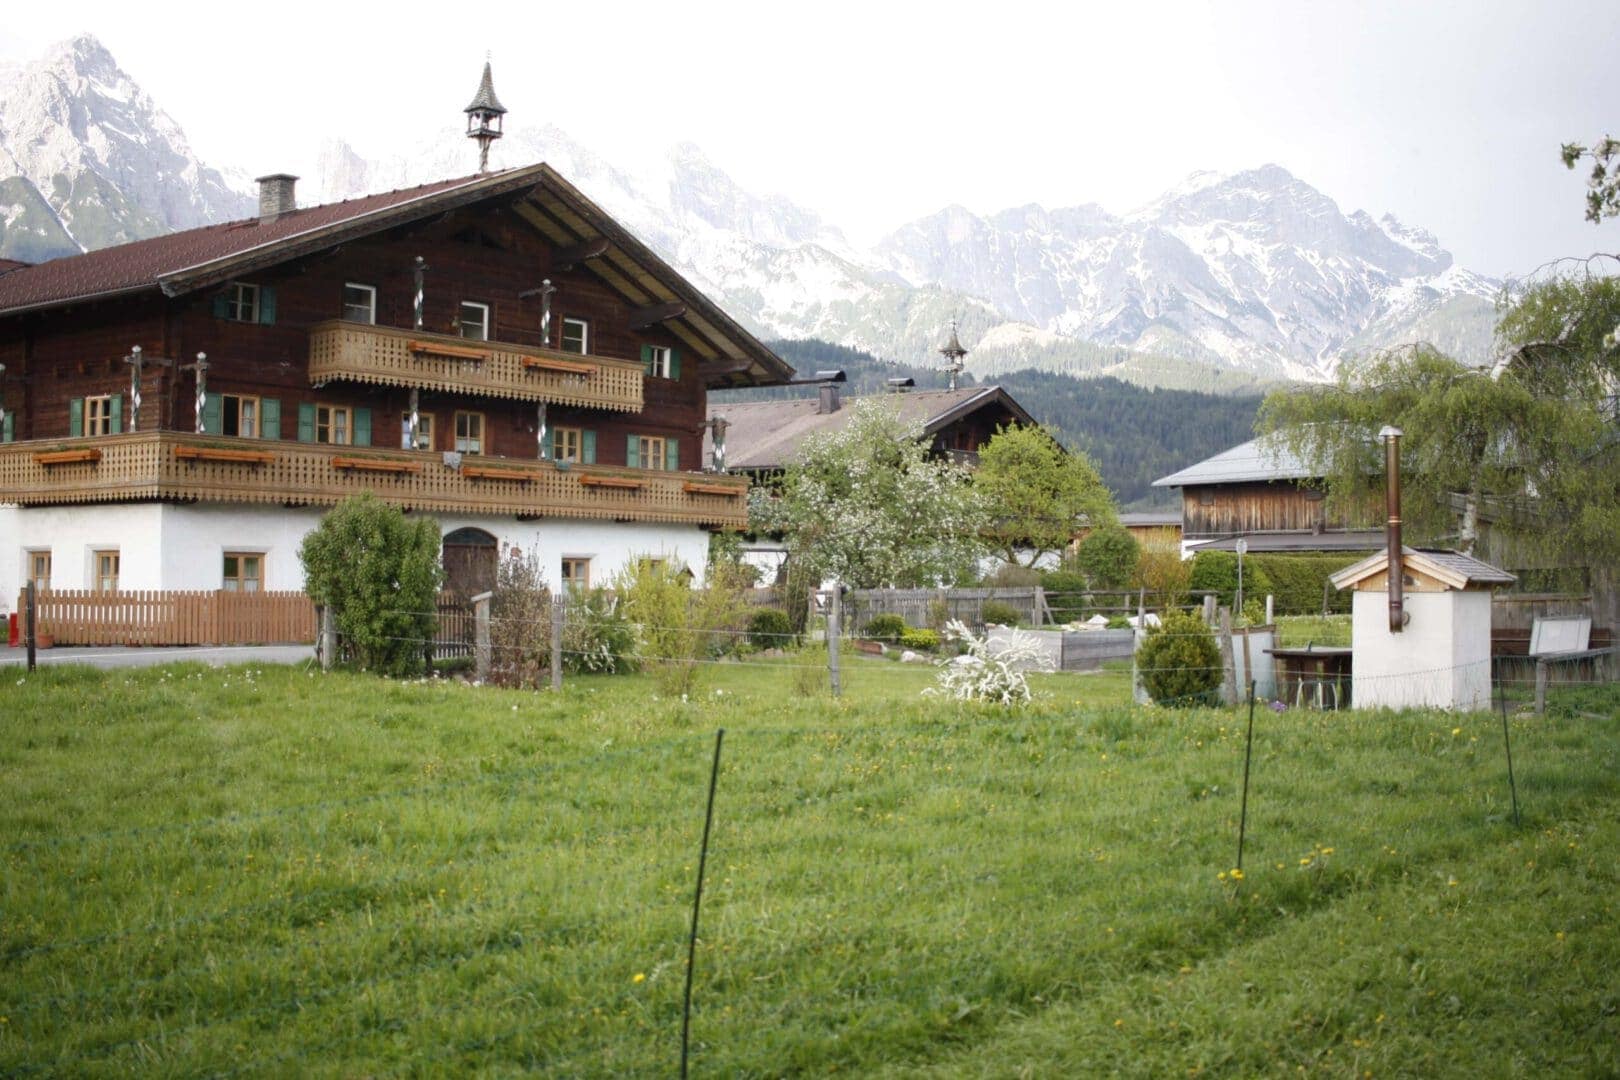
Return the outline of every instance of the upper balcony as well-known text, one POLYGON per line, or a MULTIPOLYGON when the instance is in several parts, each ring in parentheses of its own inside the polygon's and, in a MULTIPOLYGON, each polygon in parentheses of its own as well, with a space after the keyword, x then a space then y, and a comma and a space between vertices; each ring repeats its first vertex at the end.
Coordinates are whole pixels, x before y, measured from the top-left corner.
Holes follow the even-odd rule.
POLYGON ((620 468, 469 455, 337 446, 156 431, 63 440, 38 440, 0 444, 0 504, 39 505, 162 500, 328 506, 365 490, 406 509, 440 512, 682 523, 741 529, 746 523, 746 479, 735 476, 620 468))
POLYGON ((310 330, 309 378, 313 384, 341 380, 639 413, 643 407, 643 367, 639 362, 489 341, 472 340, 450 335, 344 321, 316 323, 310 330))

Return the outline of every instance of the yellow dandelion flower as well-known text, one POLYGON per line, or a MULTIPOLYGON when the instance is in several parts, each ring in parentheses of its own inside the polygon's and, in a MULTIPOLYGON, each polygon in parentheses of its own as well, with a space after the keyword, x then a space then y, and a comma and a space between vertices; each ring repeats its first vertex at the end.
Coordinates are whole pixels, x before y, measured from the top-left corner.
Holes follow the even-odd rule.
POLYGON ((1235 881, 1242 881, 1244 878, 1244 872, 1240 869, 1235 868, 1230 872, 1231 878, 1235 881))
POLYGON ((638 972, 633 976, 632 981, 635 984, 639 984, 645 981, 646 977, 645 973, 638 972))
POLYGON ((1453 737, 1460 735, 1462 730, 1460 727, 1454 727, 1451 733, 1453 737))

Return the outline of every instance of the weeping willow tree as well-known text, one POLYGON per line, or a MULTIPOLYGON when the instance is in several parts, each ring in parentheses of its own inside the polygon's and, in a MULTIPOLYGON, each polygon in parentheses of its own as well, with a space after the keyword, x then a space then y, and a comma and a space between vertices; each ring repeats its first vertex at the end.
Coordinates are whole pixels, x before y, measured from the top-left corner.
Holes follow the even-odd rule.
POLYGON ((1288 388, 1267 396, 1257 420, 1257 431, 1313 463, 1325 478, 1330 511, 1350 515, 1383 487, 1382 449, 1376 434, 1387 423, 1402 429, 1403 522, 1411 541, 1447 543, 1471 551, 1481 515, 1520 551, 1592 565, 1620 565, 1620 343, 1615 339, 1620 313, 1620 260, 1604 258, 1565 265, 1505 297, 1496 332, 1498 359, 1489 367, 1471 367, 1421 344, 1345 363, 1333 385, 1288 388))

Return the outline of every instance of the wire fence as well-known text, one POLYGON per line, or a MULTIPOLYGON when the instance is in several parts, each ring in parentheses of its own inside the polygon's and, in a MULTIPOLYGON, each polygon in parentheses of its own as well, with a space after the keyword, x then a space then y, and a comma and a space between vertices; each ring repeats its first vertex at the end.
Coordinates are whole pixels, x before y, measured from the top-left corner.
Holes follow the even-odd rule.
MULTIPOLYGON (((710 737, 703 731, 671 731, 469 775, 127 827, 52 831, 41 827, 0 844, 7 869, 3 931, 0 931, 0 1072, 19 1076, 151 1071, 209 1075, 474 1071, 491 1065, 567 1075, 673 1072, 686 912, 692 893, 710 737)), ((718 817, 696 954, 696 1061, 747 1035, 728 1015, 746 1004, 746 1025, 761 1032, 850 1017, 864 1000, 906 1000, 922 984, 949 986, 967 1002, 1021 963, 1036 979, 1083 979, 1085 965, 1141 968, 1181 961, 1174 948, 1125 958, 1110 938, 1140 914, 1149 877, 1172 896, 1153 933, 1207 943, 1229 898, 1212 884, 1230 865, 1243 743, 1236 720, 1192 719, 1149 740, 1109 728, 1126 721, 1085 711, 987 727, 981 716, 945 715, 925 724, 880 721, 733 728, 718 781, 718 817), (1172 867, 1159 853, 1167 844, 1188 853, 1172 867)), ((1335 729, 1388 755, 1354 795, 1324 781, 1337 764, 1321 757, 1322 728, 1261 719, 1257 817, 1250 843, 1258 882, 1271 871, 1292 909, 1322 907, 1353 880, 1357 886, 1403 878, 1406 867, 1392 849, 1459 844, 1456 830, 1488 838, 1486 824, 1413 838, 1412 813, 1453 823, 1458 763, 1480 753, 1428 718, 1335 729), (1424 802, 1381 811, 1372 782, 1424 793, 1424 802), (1317 837, 1330 820, 1343 867, 1317 837)), ((1533 800, 1560 798, 1553 779, 1573 764, 1568 739, 1521 726, 1519 751, 1533 800)), ((1464 721, 1475 740, 1494 730, 1481 720, 1464 721)), ((1465 787, 1488 780, 1490 769, 1474 764, 1465 787)))

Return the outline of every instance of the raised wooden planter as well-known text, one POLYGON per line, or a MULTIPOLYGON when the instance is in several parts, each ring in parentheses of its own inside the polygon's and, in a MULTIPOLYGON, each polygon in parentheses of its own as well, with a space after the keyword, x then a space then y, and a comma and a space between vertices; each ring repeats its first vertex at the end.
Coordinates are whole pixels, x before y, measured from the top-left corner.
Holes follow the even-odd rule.
POLYGON ((460 470, 463 476, 471 478, 505 480, 527 483, 532 482, 536 479, 535 473, 528 470, 519 470, 508 468, 463 464, 460 470))
POLYGON ((80 448, 51 451, 37 452, 32 455, 35 463, 41 465, 49 465, 75 463, 99 462, 102 457, 102 450, 94 448, 80 448))
POLYGON ((174 456, 180 460, 259 464, 265 464, 274 460, 275 454, 271 451, 182 446, 174 448, 174 456))
POLYGON ((683 484, 682 489, 683 493, 728 496, 735 496, 744 494, 744 490, 732 486, 694 481, 688 481, 683 484))
POLYGON ((588 474, 580 476, 579 483, 585 487, 596 487, 631 490, 637 490, 645 487, 645 481, 636 478, 613 476, 597 476, 588 474))
POLYGON ((489 361, 490 351, 419 340, 413 340, 408 343, 408 349, 414 353, 484 362, 489 361))
POLYGON ((420 474, 424 468, 417 462, 367 458, 341 457, 333 457, 332 464, 333 468, 393 474, 420 474))
POLYGON ((591 364, 549 358, 530 356, 522 356, 520 363, 524 369, 556 372, 587 377, 597 370, 596 366, 591 364))

